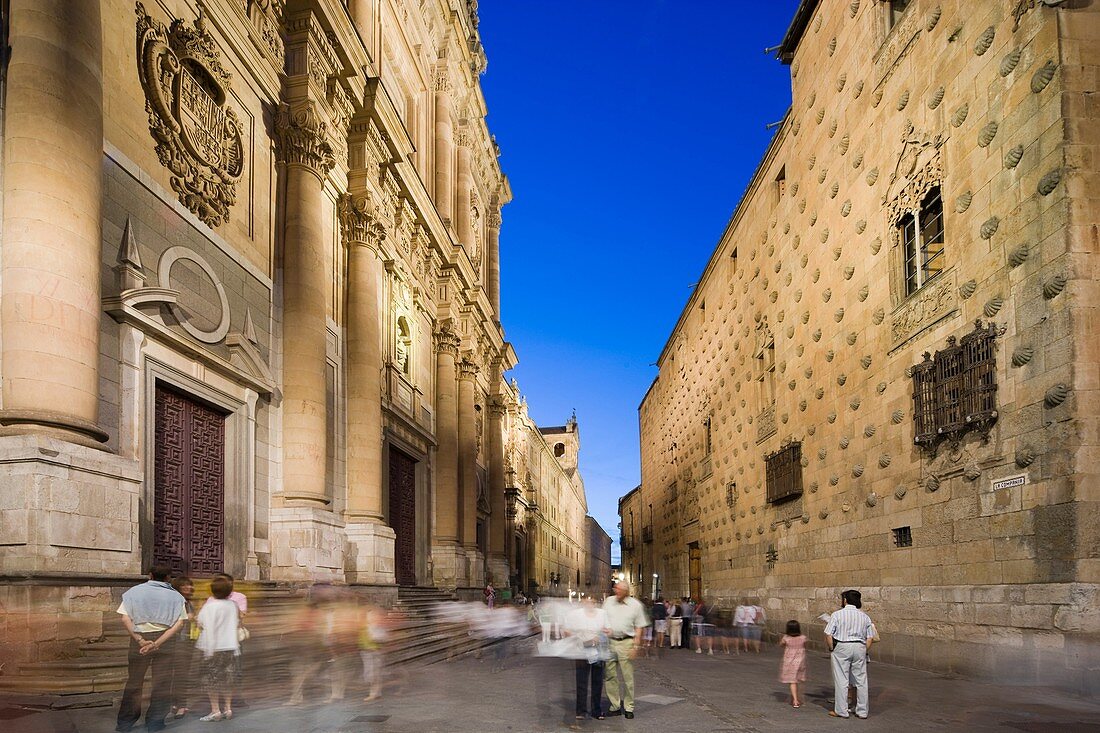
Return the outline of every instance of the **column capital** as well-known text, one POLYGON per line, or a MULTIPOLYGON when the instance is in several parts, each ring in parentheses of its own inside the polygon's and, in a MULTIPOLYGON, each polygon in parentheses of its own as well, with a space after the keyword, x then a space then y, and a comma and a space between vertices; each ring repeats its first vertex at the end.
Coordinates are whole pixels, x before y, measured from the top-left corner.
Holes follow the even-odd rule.
POLYGON ((318 110, 317 105, 312 99, 292 104, 281 104, 276 123, 279 159, 288 165, 296 165, 306 168, 323 180, 335 164, 335 155, 328 138, 328 122, 318 110))
POLYGON ((434 70, 433 79, 433 88, 435 92, 446 93, 451 92, 453 87, 448 70, 445 65, 440 65, 434 70))
POLYGON ((478 375, 479 367, 476 362, 472 360, 467 356, 459 363, 459 379, 464 380, 473 380, 478 375))
POLYGON ((489 228, 499 230, 502 224, 502 220, 501 213, 496 210, 490 210, 486 218, 486 223, 489 228))
POLYGON ((380 254, 380 247, 386 236, 385 227, 374 214, 374 201, 368 192, 359 194, 342 194, 338 202, 338 212, 343 240, 349 248, 354 245, 364 246, 380 254))
POLYGON ((473 142, 473 137, 467 129, 463 126, 455 129, 453 135, 453 140, 455 147, 472 148, 473 142))
POLYGON ((434 336, 436 343, 436 350, 441 355, 446 354, 457 358, 461 340, 449 323, 445 323, 436 329, 434 336))

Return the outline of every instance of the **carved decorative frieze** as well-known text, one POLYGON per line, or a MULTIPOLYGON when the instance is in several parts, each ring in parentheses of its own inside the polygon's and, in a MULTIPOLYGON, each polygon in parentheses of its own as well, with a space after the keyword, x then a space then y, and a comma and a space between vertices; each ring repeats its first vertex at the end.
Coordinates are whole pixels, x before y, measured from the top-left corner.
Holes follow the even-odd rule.
POLYGON ((280 159, 288 165, 299 165, 307 168, 321 178, 325 177, 335 164, 335 157, 333 149, 328 139, 328 123, 318 111, 315 103, 307 101, 292 105, 283 104, 277 117, 278 152, 280 159))
POLYGON ((895 347, 900 345, 928 327, 954 312, 958 306, 958 293, 955 270, 943 273, 911 297, 901 303, 892 315, 891 326, 891 341, 895 347))
POLYGON ((214 39, 208 31, 201 11, 191 27, 177 19, 167 28, 147 15, 143 5, 136 4, 139 75, 146 97, 146 109, 159 160, 171 173, 171 185, 182 203, 212 229, 227 221, 244 167, 243 128, 235 111, 227 103, 231 75, 223 66, 214 39))

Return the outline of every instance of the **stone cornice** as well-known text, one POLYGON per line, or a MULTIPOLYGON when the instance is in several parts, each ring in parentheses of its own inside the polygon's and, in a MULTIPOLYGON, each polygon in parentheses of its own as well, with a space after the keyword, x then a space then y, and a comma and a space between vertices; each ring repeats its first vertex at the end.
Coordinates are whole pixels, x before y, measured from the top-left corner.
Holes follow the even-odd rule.
POLYGON ((309 100, 291 105, 281 105, 276 122, 279 159, 290 166, 296 165, 306 168, 323 180, 336 163, 333 148, 328 139, 328 121, 318 112, 316 103, 309 100))

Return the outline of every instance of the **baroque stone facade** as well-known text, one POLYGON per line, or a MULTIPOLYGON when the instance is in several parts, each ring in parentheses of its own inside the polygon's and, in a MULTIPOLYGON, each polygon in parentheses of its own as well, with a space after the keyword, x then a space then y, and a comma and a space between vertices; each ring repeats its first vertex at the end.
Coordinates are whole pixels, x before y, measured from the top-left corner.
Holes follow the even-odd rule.
POLYGON ((524 547, 533 574, 551 567, 564 578, 585 563, 583 484, 558 481, 555 468, 526 481, 517 466, 526 465, 526 411, 503 374, 517 362, 500 322, 499 212, 512 196, 488 128, 479 77, 486 64, 477 29, 476 4, 463 1, 107 0, 101 3, 15 0, 4 4, 7 62, 3 70, 2 397, 0 408, 0 601, 5 659, 34 661, 65 653, 64 644, 96 637, 119 589, 135 582, 154 560, 199 576, 222 570, 253 581, 344 581, 385 602, 403 585, 434 585, 472 595, 492 574, 499 584, 519 574, 515 539, 533 527, 571 560, 544 550, 541 538, 524 547))
POLYGON ((820 638, 819 614, 835 609, 840 589, 859 587, 883 637, 875 658, 937 670, 1059 684, 1095 693, 1100 629, 1100 525, 1097 521, 1097 262, 1097 109, 1090 101, 1099 62, 1100 12, 1081 3, 803 0, 779 53, 792 72, 792 104, 658 360, 659 373, 640 406, 642 484, 620 502, 624 573, 669 595, 703 595, 727 607, 743 597, 759 598, 775 632, 794 617, 820 638))

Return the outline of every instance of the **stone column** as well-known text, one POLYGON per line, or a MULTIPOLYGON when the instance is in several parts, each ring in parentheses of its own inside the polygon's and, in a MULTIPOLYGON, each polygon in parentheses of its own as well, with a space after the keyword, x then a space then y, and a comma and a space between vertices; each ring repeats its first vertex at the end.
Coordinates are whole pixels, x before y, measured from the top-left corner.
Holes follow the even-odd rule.
POLYGON ((476 376, 478 371, 476 363, 464 358, 459 365, 458 414, 458 446, 459 450, 461 534, 469 565, 468 578, 471 586, 483 585, 484 571, 484 559, 477 542, 477 447, 475 397, 476 376))
POLYGON ((454 133, 451 118, 451 84, 445 68, 436 71, 434 96, 435 114, 434 152, 435 158, 435 183, 434 198, 438 213, 447 223, 451 223, 454 209, 454 192, 452 172, 454 163, 453 140, 454 133))
POLYGON ((103 144, 102 36, 100 4, 65 0, 11 0, 9 13, 12 53, 7 71, 3 190, 4 197, 2 279, 2 404, 0 433, 51 435, 71 443, 95 447, 107 437, 98 427, 101 235, 103 144))
POLYGON ((488 236, 487 269, 487 293, 493 309, 494 317, 497 322, 501 321, 500 300, 500 263, 499 242, 502 219, 499 211, 494 210, 489 213, 487 220, 488 236))
POLYGON ((456 199, 454 216, 456 233, 460 243, 470 252, 474 242, 473 220, 471 214, 471 198, 473 190, 472 157, 472 142, 470 134, 464 129, 460 129, 455 136, 457 151, 456 199))
POLYGON ((505 408, 498 395, 490 400, 488 408, 488 425, 486 430, 489 470, 489 501, 490 505, 488 559, 488 568, 493 577, 494 583, 502 587, 507 584, 510 576, 507 549, 507 533, 508 523, 506 515, 503 416, 505 408))
POLYGON ((465 552, 461 545, 462 529, 460 517, 458 411, 456 399, 456 362, 460 340, 448 322, 435 333, 437 353, 436 389, 436 437, 437 443, 434 468, 435 480, 435 524, 433 536, 433 576, 436 584, 447 588, 466 584, 465 552))
POLYGON ((326 311, 324 294, 329 284, 325 261, 323 181, 335 162, 332 149, 327 140, 327 126, 313 103, 308 101, 284 108, 278 118, 279 154, 286 167, 285 237, 283 259, 283 346, 284 350, 283 419, 284 465, 283 495, 285 500, 299 506, 325 506, 329 500, 326 494, 326 311))
POLYGON ((346 569, 348 583, 394 584, 395 532, 386 524, 383 513, 382 458, 383 448, 381 395, 383 362, 382 334, 384 269, 381 246, 386 230, 374 217, 369 197, 364 195, 346 195, 340 198, 339 213, 343 237, 348 249, 347 316, 347 500, 345 513, 347 545, 346 569))

